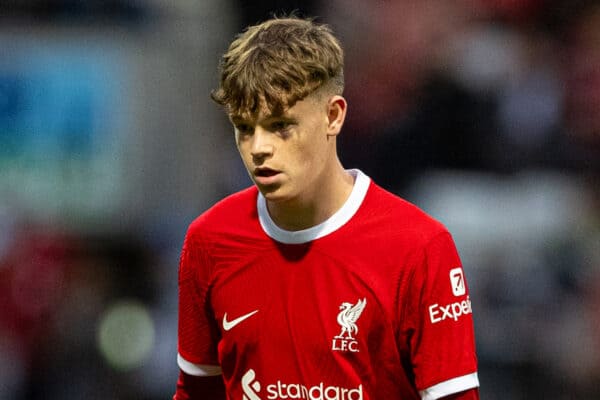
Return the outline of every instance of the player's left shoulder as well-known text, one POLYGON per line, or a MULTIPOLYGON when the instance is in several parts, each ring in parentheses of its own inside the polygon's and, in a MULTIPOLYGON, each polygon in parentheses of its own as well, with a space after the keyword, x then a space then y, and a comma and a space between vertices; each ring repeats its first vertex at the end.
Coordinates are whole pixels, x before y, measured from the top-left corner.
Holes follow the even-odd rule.
POLYGON ((395 232, 407 237, 416 245, 425 245, 438 236, 451 235, 444 224, 412 202, 393 193, 372 182, 368 198, 367 206, 376 211, 381 218, 380 222, 383 226, 387 226, 395 232))

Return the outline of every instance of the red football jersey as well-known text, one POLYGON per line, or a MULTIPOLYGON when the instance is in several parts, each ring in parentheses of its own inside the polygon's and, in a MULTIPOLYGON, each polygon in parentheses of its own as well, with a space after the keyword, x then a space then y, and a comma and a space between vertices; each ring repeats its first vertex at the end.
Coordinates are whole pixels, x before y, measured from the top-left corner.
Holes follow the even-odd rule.
POLYGON ((192 223, 186 236, 180 266, 179 367, 190 375, 213 375, 222 373, 229 399, 259 400, 272 399, 317 399, 328 400, 435 399, 478 386, 471 303, 460 260, 451 237, 445 227, 411 204, 379 187, 360 171, 352 170, 356 178, 352 193, 342 208, 324 223, 306 230, 290 232, 277 227, 268 214, 264 197, 253 187, 222 200, 192 223))

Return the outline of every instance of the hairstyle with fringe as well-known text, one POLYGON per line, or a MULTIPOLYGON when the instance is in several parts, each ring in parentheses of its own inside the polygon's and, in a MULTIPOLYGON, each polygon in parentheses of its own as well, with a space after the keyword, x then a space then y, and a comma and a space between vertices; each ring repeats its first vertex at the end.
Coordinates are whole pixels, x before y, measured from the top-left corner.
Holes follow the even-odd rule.
POLYGON ((225 107, 228 113, 238 115, 249 113, 254 114, 264 107, 273 113, 281 112, 319 89, 324 88, 332 94, 342 94, 344 86, 344 77, 343 73, 344 55, 340 42, 334 35, 330 27, 324 24, 318 24, 312 19, 303 19, 293 15, 280 18, 276 17, 257 25, 251 26, 237 36, 221 59, 220 68, 220 87, 212 91, 211 98, 217 103, 225 107))

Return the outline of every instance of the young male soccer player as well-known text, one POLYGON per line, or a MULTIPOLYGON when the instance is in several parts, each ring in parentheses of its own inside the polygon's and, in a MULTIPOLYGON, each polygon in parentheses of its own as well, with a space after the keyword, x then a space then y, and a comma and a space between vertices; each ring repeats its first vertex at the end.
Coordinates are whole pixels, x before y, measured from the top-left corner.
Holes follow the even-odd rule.
POLYGON ((381 188, 359 170, 344 170, 336 151, 336 137, 340 133, 347 110, 343 92, 343 50, 329 28, 309 20, 292 17, 271 20, 249 28, 235 39, 222 59, 220 87, 213 94, 213 99, 224 106, 235 129, 236 144, 254 185, 219 202, 190 225, 180 259, 180 287, 178 364, 181 370, 174 399, 223 400, 307 399, 346 400, 478 399, 478 382, 470 299, 460 261, 449 233, 443 226, 412 205, 381 188))

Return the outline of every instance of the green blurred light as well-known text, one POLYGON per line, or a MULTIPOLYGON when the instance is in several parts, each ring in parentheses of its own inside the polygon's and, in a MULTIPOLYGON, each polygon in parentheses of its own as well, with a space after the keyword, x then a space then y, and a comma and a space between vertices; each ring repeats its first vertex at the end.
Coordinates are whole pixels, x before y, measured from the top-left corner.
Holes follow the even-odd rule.
POLYGON ((139 367, 150 354, 154 344, 155 332, 155 327, 147 307, 138 301, 132 300, 121 300, 110 306, 101 316, 97 331, 97 341, 100 352, 109 364, 114 368, 121 371, 126 371, 139 367))

